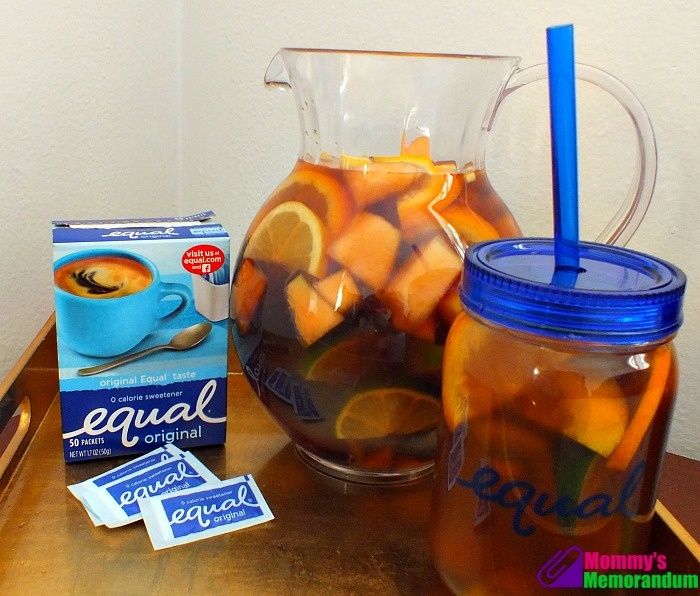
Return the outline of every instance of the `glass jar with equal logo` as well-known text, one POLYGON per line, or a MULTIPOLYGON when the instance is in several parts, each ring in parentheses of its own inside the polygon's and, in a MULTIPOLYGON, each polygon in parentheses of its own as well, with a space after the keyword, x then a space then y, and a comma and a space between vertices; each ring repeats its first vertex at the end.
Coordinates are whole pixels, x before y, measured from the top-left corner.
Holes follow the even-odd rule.
POLYGON ((672 339, 681 325, 685 275, 670 263, 635 251, 591 243, 580 243, 579 270, 556 271, 553 241, 542 239, 495 240, 470 247, 460 289, 464 309, 448 335, 443 366, 443 423, 440 435, 430 533, 432 557, 442 578, 454 592, 473 594, 539 594, 545 586, 548 594, 571 594, 584 586, 586 566, 593 565, 597 554, 645 554, 659 475, 676 394, 678 370, 672 339))

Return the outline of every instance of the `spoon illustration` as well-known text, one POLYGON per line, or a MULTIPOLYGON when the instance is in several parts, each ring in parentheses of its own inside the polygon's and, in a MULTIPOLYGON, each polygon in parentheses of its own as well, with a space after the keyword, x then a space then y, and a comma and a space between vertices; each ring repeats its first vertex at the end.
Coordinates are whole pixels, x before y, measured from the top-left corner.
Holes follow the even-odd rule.
POLYGON ((173 337, 169 343, 151 347, 144 350, 123 356, 112 361, 91 367, 79 369, 76 373, 80 376, 87 376, 99 373, 116 367, 158 351, 167 349, 180 351, 189 349, 195 346, 205 339, 212 329, 211 323, 206 322, 193 325, 179 332, 173 337))

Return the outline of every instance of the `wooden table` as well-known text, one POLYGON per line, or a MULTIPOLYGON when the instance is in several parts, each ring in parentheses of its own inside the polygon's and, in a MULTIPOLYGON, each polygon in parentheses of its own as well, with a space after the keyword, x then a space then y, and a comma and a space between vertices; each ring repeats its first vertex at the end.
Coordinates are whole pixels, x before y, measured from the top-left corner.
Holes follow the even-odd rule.
MULTIPOLYGON (((194 454, 221 479, 252 473, 276 517, 272 522, 241 531, 161 551, 154 551, 142 522, 116 529, 95 528, 78 501, 65 488, 118 465, 123 459, 64 464, 62 452, 53 323, 50 319, 0 389, 0 395, 7 393, 19 401, 25 393, 32 399, 32 422, 22 445, 24 456, 11 459, 0 485, 0 594, 253 594, 257 596, 295 594, 447 594, 430 561, 426 537, 430 492, 430 479, 408 487, 376 488, 336 481, 309 469, 300 460, 288 439, 270 418, 249 389, 233 358, 229 380, 228 438, 226 446, 195 449, 194 454)), ((700 518, 692 496, 700 480, 700 463, 673 455, 666 460, 660 497, 696 538, 700 535, 700 518)), ((683 568, 698 574, 700 553, 688 534, 685 546, 667 525, 674 520, 657 515, 654 532, 655 549, 671 553, 683 568)))

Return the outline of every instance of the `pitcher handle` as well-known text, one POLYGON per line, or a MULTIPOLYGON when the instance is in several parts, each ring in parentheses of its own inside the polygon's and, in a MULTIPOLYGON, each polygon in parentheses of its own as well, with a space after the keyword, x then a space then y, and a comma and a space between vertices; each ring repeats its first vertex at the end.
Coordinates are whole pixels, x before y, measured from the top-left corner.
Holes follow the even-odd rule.
MULTIPOLYGON (((575 69, 576 78, 593 84, 612 95, 628 114, 635 128, 638 144, 638 160, 634 177, 628 193, 617 212, 596 239, 597 242, 622 246, 626 244, 638 228, 646 213, 654 190, 657 168, 657 148, 654 132, 647 112, 632 91, 617 78, 598 68, 576 62, 575 69)), ((514 71, 500 96, 489 125, 490 130, 497 109, 501 102, 516 89, 533 82, 547 79, 548 71, 546 63, 514 71)))

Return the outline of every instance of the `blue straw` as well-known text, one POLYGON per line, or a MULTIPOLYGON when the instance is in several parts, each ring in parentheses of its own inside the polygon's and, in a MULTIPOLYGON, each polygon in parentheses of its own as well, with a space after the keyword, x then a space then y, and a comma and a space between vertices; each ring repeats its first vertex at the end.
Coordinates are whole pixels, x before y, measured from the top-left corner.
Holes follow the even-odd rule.
POLYGON ((574 286, 579 270, 579 249, 577 147, 573 28, 572 24, 547 28, 547 35, 552 159, 553 185, 555 273, 552 280, 556 285, 574 286))

